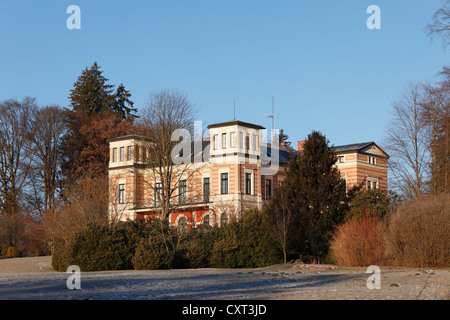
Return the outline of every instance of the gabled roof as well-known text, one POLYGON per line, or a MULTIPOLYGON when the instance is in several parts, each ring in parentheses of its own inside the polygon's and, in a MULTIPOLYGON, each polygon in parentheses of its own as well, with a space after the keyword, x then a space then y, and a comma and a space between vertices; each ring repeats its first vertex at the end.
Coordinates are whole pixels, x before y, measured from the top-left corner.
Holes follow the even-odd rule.
POLYGON ((375 147, 379 149, 388 159, 390 157, 389 156, 383 149, 378 146, 375 142, 371 141, 372 142, 367 142, 350 144, 338 146, 334 146, 333 149, 336 153, 355 152, 366 153, 369 147, 375 147))
POLYGON ((337 152, 356 151, 360 150, 370 145, 375 142, 364 142, 362 143, 357 143, 344 145, 338 146, 334 146, 333 149, 337 152))

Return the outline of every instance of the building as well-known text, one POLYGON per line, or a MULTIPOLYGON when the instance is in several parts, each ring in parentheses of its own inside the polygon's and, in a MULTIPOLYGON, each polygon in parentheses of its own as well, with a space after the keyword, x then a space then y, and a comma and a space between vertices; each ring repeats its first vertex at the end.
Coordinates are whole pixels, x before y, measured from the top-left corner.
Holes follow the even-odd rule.
MULTIPOLYGON (((232 216, 239 218, 246 210, 254 208, 261 209, 264 202, 271 197, 275 186, 279 185, 286 176, 285 169, 291 156, 302 150, 302 142, 298 142, 298 150, 282 145, 265 144, 264 127, 242 121, 234 120, 208 126, 209 132, 209 141, 192 142, 190 157, 191 163, 175 165, 179 170, 174 186, 174 196, 171 201, 173 211, 169 215, 169 222, 176 226, 182 226, 188 229, 204 224, 222 224, 232 216)), ((110 191, 110 217, 122 220, 157 216, 161 205, 160 193, 162 187, 157 175, 150 172, 146 159, 149 151, 146 145, 151 142, 144 136, 130 135, 109 139, 110 149, 109 177, 110 191)), ((357 183, 363 183, 365 187, 387 189, 387 155, 374 142, 334 147, 339 159, 337 165, 349 188, 357 183)))
POLYGON ((336 165, 347 184, 347 189, 357 184, 362 184, 364 189, 378 189, 387 190, 388 186, 387 165, 389 157, 375 142, 365 142, 339 146, 335 146, 334 149, 338 157, 337 163, 336 165))

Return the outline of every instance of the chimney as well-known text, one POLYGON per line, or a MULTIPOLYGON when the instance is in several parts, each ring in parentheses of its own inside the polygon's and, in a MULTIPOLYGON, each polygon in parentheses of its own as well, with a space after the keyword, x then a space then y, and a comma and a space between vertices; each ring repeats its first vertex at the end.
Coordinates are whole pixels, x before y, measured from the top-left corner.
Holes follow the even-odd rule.
POLYGON ((298 141, 297 143, 297 147, 298 151, 302 151, 303 149, 303 147, 305 142, 304 140, 302 141, 298 141))
POLYGON ((279 144, 282 146, 286 146, 286 141, 285 143, 284 141, 279 144))

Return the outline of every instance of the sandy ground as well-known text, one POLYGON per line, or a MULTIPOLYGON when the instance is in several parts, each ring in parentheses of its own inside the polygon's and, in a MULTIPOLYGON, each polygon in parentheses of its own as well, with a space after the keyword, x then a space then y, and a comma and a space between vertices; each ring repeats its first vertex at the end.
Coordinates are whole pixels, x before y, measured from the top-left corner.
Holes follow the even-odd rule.
POLYGON ((380 289, 368 289, 366 280, 372 275, 366 272, 368 268, 348 268, 326 265, 287 264, 254 269, 193 269, 146 271, 80 272, 81 289, 69 290, 66 283, 71 274, 53 271, 50 257, 29 258, 0 259, 0 300, 69 300, 76 299, 107 300, 178 299, 207 300, 226 299, 313 300, 448 300, 450 296, 450 269, 432 269, 381 267, 381 276, 380 289))

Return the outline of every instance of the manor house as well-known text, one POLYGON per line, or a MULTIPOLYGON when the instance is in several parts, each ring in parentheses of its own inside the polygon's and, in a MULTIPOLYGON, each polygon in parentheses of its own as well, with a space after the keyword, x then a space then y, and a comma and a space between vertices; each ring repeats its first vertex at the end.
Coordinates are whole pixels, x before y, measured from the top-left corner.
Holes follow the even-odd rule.
MULTIPOLYGON (((281 184, 286 175, 285 170, 290 158, 297 153, 302 151, 303 141, 297 142, 297 149, 284 145, 272 145, 263 142, 265 127, 255 124, 234 120, 226 122, 209 125, 209 141, 204 141, 193 147, 196 161, 191 164, 178 164, 174 167, 182 167, 176 181, 172 199, 173 209, 169 216, 169 220, 172 225, 189 229, 204 224, 222 224, 234 215, 238 219, 247 210, 254 208, 261 209, 265 201, 271 198, 274 188, 281 184)), ((136 134, 109 139, 110 151, 109 173, 110 195, 110 217, 122 220, 157 216, 161 205, 161 183, 155 175, 151 173, 146 162, 146 146, 150 141, 145 137, 136 134)), ((365 142, 333 147, 338 158, 336 165, 348 188, 361 183, 365 189, 376 188, 387 190, 387 161, 389 157, 375 142, 365 142)))

